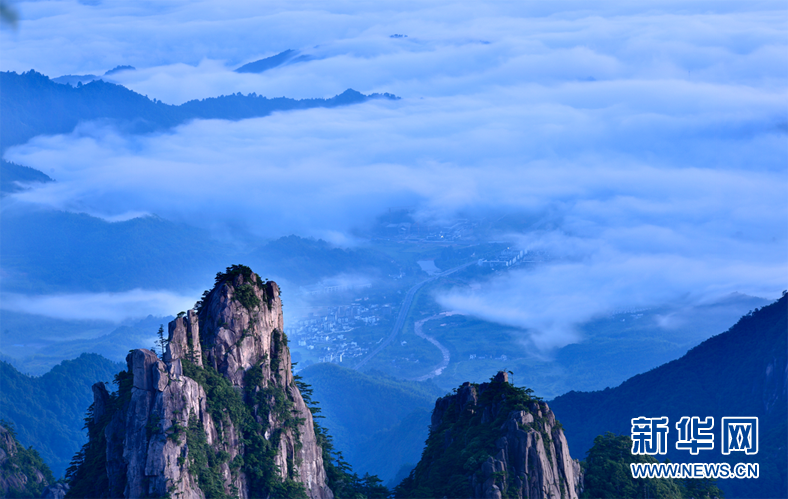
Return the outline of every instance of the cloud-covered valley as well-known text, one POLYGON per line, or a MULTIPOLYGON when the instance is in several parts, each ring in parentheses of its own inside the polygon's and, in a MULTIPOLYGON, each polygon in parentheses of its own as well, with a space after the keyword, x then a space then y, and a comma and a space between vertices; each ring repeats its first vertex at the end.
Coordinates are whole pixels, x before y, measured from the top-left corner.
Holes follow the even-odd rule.
POLYGON ((6 160, 40 169, 57 180, 3 201, 88 213, 113 220, 145 212, 208 229, 221 236, 239 230, 261 240, 294 233, 344 243, 390 207, 409 207, 423 222, 514 213, 534 220, 534 229, 507 235, 523 249, 543 249, 555 257, 549 265, 492 279, 472 294, 460 289, 438 297, 443 306, 529 331, 535 345, 549 349, 578 339, 575 325, 616 308, 653 305, 679 299, 704 300, 736 291, 773 298, 786 287, 788 238, 786 117, 785 8, 781 3, 655 2, 626 6, 564 2, 552 6, 442 2, 351 4, 332 2, 294 6, 290 3, 241 3, 229 9, 219 2, 123 5, 119 3, 21 2, 19 30, 3 32, 3 70, 37 69, 49 75, 101 73, 120 63, 138 67, 112 77, 137 92, 172 103, 236 92, 303 98, 332 96, 350 87, 362 92, 390 92, 403 97, 397 101, 378 100, 347 107, 295 111, 239 121, 197 120, 162 133, 131 136, 105 124, 85 123, 68 135, 39 137, 5 152, 6 160), (231 69, 287 49, 295 49, 313 58, 255 74, 238 74, 231 69))

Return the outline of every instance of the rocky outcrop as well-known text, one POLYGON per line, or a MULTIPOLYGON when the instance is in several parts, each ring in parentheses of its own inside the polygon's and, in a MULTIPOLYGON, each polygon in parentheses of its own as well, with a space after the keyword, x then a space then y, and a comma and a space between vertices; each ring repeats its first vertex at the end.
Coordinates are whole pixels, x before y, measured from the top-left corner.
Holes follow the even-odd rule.
POLYGON ((180 315, 169 324, 167 347, 161 359, 151 350, 137 349, 127 355, 127 371, 120 374, 118 394, 109 394, 103 384, 94 385, 93 424, 89 429, 91 442, 100 445, 106 465, 101 477, 107 481, 102 490, 85 488, 87 473, 75 473, 70 496, 119 497, 170 497, 184 499, 201 499, 214 496, 249 497, 293 497, 303 494, 312 499, 332 499, 311 415, 294 381, 290 356, 285 335, 278 286, 273 282, 264 282, 246 267, 236 266, 217 276, 217 285, 198 302, 198 308, 180 315))
POLYGON ((495 481, 495 472, 503 472, 505 477, 512 476, 513 490, 508 490, 509 494, 519 498, 578 497, 578 489, 581 482, 581 471, 579 463, 569 455, 568 446, 562 430, 556 426, 554 416, 545 403, 535 403, 526 411, 511 411, 502 427, 506 433, 495 441, 496 453, 488 458, 481 466, 481 474, 474 474, 472 478, 474 497, 501 497, 502 492, 507 492, 507 479, 501 479, 500 484, 495 481))
POLYGON ((437 400, 432 416, 430 435, 421 461, 407 479, 398 487, 397 497, 407 497, 417 490, 430 490, 433 496, 488 498, 516 497, 520 499, 564 498, 577 499, 582 490, 582 472, 578 461, 571 458, 562 428, 546 403, 531 395, 531 391, 517 388, 508 383, 507 373, 499 372, 491 381, 480 385, 465 383, 452 394, 437 400))
POLYGON ((51 472, 35 450, 25 448, 19 444, 12 430, 0 423, 0 497, 4 498, 21 497, 39 497, 54 480, 51 472))
POLYGON ((59 482, 54 484, 47 487, 42 495, 42 499, 64 499, 66 496, 70 487, 67 483, 59 482))

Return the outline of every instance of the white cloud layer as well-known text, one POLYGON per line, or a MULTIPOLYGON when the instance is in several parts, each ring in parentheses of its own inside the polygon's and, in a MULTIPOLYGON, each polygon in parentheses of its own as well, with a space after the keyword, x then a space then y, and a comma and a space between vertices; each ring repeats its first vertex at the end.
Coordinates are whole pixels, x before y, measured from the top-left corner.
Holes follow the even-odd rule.
MULTIPOLYGON (((636 309, 668 304, 690 307, 736 292, 744 291, 752 295, 775 297, 780 286, 785 286, 785 267, 781 247, 740 242, 726 251, 715 251, 713 240, 706 245, 684 244, 686 252, 666 252, 663 243, 686 237, 659 227, 638 227, 605 234, 595 239, 571 237, 559 232, 536 233, 521 237, 518 246, 531 252, 545 252, 557 260, 547 265, 540 265, 530 270, 515 270, 501 277, 494 278, 474 291, 460 288, 437 297, 440 304, 449 309, 471 314, 495 322, 526 329, 530 341, 526 343, 543 351, 575 342, 582 338, 577 325, 621 309, 636 309), (638 251, 627 251, 621 246, 636 246, 638 251), (649 240, 656 243, 649 248, 649 240)), ((732 241, 718 241, 728 245, 732 241)))
POLYGON ((788 155, 786 151, 786 9, 783 2, 612 2, 488 3, 452 1, 348 3, 237 2, 230 8, 218 1, 153 3, 103 2, 93 6, 67 2, 25 2, 18 5, 23 18, 16 32, 4 31, 2 69, 25 70, 32 67, 50 75, 100 73, 118 64, 133 64, 138 70, 112 76, 136 91, 171 103, 236 92, 295 97, 326 97, 350 87, 363 92, 394 92, 402 101, 377 101, 351 107, 293 112, 237 122, 196 121, 160 135, 128 136, 110 128, 87 124, 67 136, 39 137, 6 153, 6 159, 41 169, 59 181, 16 196, 21 201, 115 217, 130 213, 149 213, 222 231, 230 227, 269 237, 294 233, 352 240, 351 229, 366 224, 389 207, 414 206, 423 218, 447 219, 458 214, 517 212, 551 224, 552 231, 515 234, 523 247, 544 246, 561 259, 536 271, 494 279, 474 296, 453 293, 441 298, 447 307, 532 331, 534 343, 547 348, 574 341, 574 325, 609 309, 738 291, 774 297, 786 286, 788 155), (259 75, 232 73, 233 67, 291 48, 315 57, 313 61, 283 66, 259 75))
POLYGON ((185 296, 166 291, 155 290, 134 289, 126 292, 116 293, 86 293, 31 296, 5 293, 0 301, 0 309, 66 320, 103 320, 118 323, 128 319, 145 317, 149 315, 160 316, 169 316, 192 307, 195 301, 194 296, 185 296))

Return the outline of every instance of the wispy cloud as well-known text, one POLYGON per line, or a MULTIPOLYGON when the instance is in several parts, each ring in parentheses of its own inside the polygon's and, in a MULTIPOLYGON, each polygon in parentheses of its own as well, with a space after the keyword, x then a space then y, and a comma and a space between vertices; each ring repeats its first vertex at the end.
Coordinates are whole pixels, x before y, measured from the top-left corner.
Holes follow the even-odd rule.
POLYGON ((126 292, 116 293, 86 293, 30 296, 4 293, 0 302, 0 309, 66 320, 104 320, 114 322, 121 322, 127 319, 140 318, 150 315, 159 316, 173 315, 179 311, 191 308, 196 300, 194 296, 185 296, 166 291, 135 289, 126 292))

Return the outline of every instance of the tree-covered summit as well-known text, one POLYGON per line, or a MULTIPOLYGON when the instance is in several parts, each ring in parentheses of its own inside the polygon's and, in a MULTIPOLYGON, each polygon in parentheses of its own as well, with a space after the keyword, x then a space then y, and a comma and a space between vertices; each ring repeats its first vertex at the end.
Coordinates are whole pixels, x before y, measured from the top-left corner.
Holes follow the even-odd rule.
POLYGON ((431 428, 421 459, 413 471, 396 489, 396 496, 401 498, 422 497, 556 497, 578 498, 581 479, 579 464, 571 459, 561 426, 548 406, 529 389, 516 387, 509 382, 506 372, 499 372, 490 382, 479 384, 466 382, 451 394, 437 400, 433 411, 431 428))

